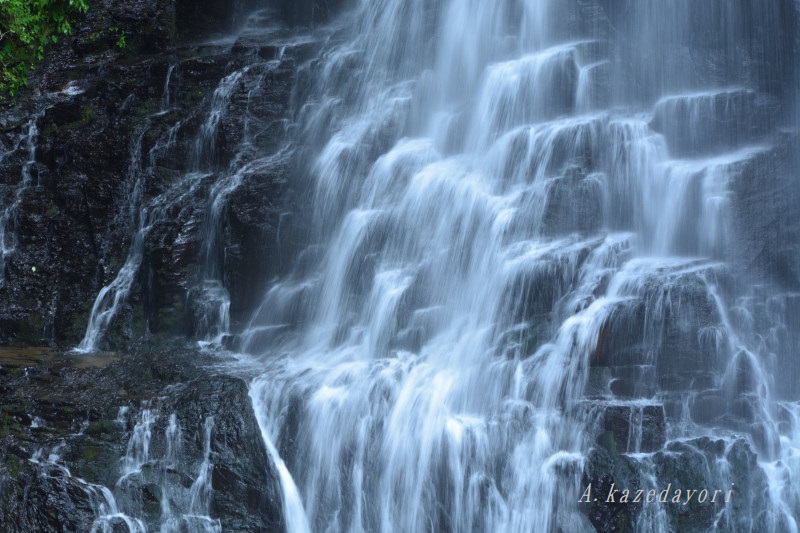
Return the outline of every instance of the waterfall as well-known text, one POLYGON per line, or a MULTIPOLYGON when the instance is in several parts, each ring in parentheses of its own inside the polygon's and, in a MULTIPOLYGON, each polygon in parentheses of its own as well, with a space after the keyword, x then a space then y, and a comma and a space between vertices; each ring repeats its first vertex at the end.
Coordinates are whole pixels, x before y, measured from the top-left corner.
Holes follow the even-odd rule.
POLYGON ((143 141, 153 118, 166 112, 171 103, 173 89, 171 83, 175 68, 173 64, 169 66, 164 84, 161 108, 146 119, 136 133, 130 151, 130 159, 127 174, 127 184, 128 190, 124 191, 128 201, 124 203, 128 220, 124 221, 131 230, 131 242, 127 258, 111 283, 102 288, 94 301, 89 317, 84 337, 74 351, 78 353, 90 353, 98 351, 103 338, 122 305, 124 305, 141 267, 148 230, 162 217, 165 209, 147 205, 145 194, 147 178, 154 172, 156 155, 169 149, 175 142, 176 133, 181 126, 181 121, 176 124, 160 137, 149 151, 149 164, 146 169, 142 167, 143 153, 143 141))
MULTIPOLYGON (((210 174, 215 152, 215 140, 220 120, 226 109, 231 93, 242 75, 242 71, 237 71, 222 79, 214 93, 205 120, 195 138, 194 149, 190 155, 190 170, 184 174, 159 196, 149 199, 144 196, 147 180, 154 175, 157 155, 168 152, 175 142, 177 133, 184 126, 181 119, 163 134, 149 150, 149 167, 142 169, 142 141, 150 126, 148 118, 138 132, 132 147, 128 176, 131 187, 129 194, 130 225, 132 229, 131 243, 127 259, 111 283, 101 289, 92 307, 85 335, 74 351, 81 353, 89 353, 97 351, 104 336, 121 307, 125 303, 141 267, 147 237, 151 230, 169 215, 173 206, 180 205, 183 200, 196 192, 210 174)), ((217 328, 226 331, 228 298, 226 290, 214 280, 204 282, 203 287, 209 287, 212 311, 218 315, 213 321, 224 325, 217 328)), ((170 67, 165 83, 161 109, 155 112, 153 116, 163 115, 170 103, 170 82, 174 71, 170 67)), ((206 233, 219 231, 213 225, 206 233)))
MULTIPOLYGON (((92 307, 83 339, 74 350, 80 353, 91 353, 106 347, 105 341, 115 320, 124 308, 130 293, 139 279, 153 230, 187 205, 195 195, 201 194, 205 199, 197 238, 200 248, 186 300, 192 325, 191 334, 204 346, 217 346, 230 332, 230 296, 226 271, 225 221, 229 198, 249 175, 268 174, 286 158, 282 136, 285 124, 263 124, 264 118, 258 107, 269 95, 271 78, 282 65, 285 45, 277 48, 275 57, 253 59, 250 63, 233 69, 220 80, 200 111, 196 132, 190 129, 196 115, 184 116, 164 132, 152 125, 169 113, 181 109, 179 85, 182 81, 180 65, 169 65, 163 85, 160 108, 147 117, 137 131, 131 146, 126 195, 129 220, 124 221, 131 230, 127 259, 111 282, 100 290, 92 307), (190 137, 185 161, 176 162, 180 175, 156 194, 148 195, 159 188, 158 160, 178 154, 185 136, 190 137), (223 131, 226 118, 236 104, 237 90, 246 93, 246 108, 241 118, 240 132, 223 131), (233 144, 236 153, 228 159, 218 145, 220 138, 240 135, 233 144), (143 140, 154 131, 161 131, 154 143, 145 150, 143 140), (266 153, 262 150, 264 143, 274 143, 277 149, 266 153)), ((270 32, 275 28, 260 28, 263 21, 257 12, 241 31, 245 37, 251 32, 270 32)))
MULTIPOLYGON (((774 42, 754 49, 749 39, 767 39, 780 18, 780 3, 654 1, 612 3, 600 1, 363 0, 348 13, 320 56, 309 64, 293 119, 298 173, 308 177, 307 247, 297 253, 296 265, 270 287, 241 337, 241 350, 259 362, 263 374, 251 383, 251 395, 267 448, 281 475, 287 525, 295 531, 593 531, 578 503, 593 449, 609 441, 645 482, 667 486, 661 462, 683 456, 713 464, 701 475, 706 489, 737 487, 737 503, 709 508, 717 531, 796 531, 800 516, 797 403, 778 401, 774 391, 770 332, 785 328, 781 288, 755 282, 737 261, 734 191, 775 145, 777 126, 794 131, 797 125, 780 116, 781 98, 793 105, 797 96, 763 71, 774 42), (758 453, 758 487, 745 488, 734 466, 751 448, 758 453)), ((677 527, 663 507, 646 509, 637 519, 641 530, 668 531, 677 527)))
POLYGON ((81 478, 74 477, 68 468, 62 464, 62 460, 58 452, 57 446, 48 453, 46 459, 44 449, 38 449, 30 459, 32 463, 38 465, 41 469, 40 475, 55 478, 59 477, 73 480, 78 488, 83 491, 96 511, 96 516, 90 533, 109 533, 121 527, 125 527, 130 533, 146 533, 146 527, 141 520, 129 516, 119 510, 116 499, 110 490, 102 485, 90 483, 81 478))
POLYGON ((140 210, 144 186, 141 164, 142 141, 149 123, 145 122, 145 126, 137 133, 131 152, 131 158, 128 170, 128 179, 131 183, 131 193, 128 208, 131 217, 130 224, 134 229, 131 245, 127 259, 111 283, 103 287, 94 302, 83 339, 74 350, 79 353, 90 353, 98 350, 98 343, 112 321, 121 305, 125 303, 142 261, 145 234, 144 229, 145 213, 140 210))
POLYGON ((6 279, 6 258, 13 253, 17 245, 14 232, 15 218, 23 196, 33 184, 32 168, 36 161, 36 140, 38 133, 37 121, 42 117, 40 112, 30 119, 24 131, 11 149, 0 154, 0 164, 5 159, 11 156, 21 149, 25 150, 28 155, 26 162, 22 164, 20 180, 16 188, 13 200, 3 207, 0 217, 0 287, 4 286, 6 279))
MULTIPOLYGON (((78 480, 82 484, 86 486, 97 515, 93 531, 102 532, 112 531, 123 520, 132 533, 147 532, 145 507, 142 498, 142 486, 157 486, 161 514, 154 526, 162 533, 182 531, 201 531, 213 533, 221 531, 220 521, 211 517, 210 498, 212 487, 211 439, 214 428, 214 418, 209 415, 201 426, 203 453, 201 462, 196 465, 196 476, 187 484, 187 479, 178 473, 180 465, 191 460, 183 452, 183 430, 175 413, 170 414, 163 435, 163 445, 156 454, 151 453, 151 442, 154 436, 154 427, 159 417, 159 408, 144 401, 137 417, 130 420, 133 424, 125 456, 121 458, 119 477, 112 489, 78 480)), ((115 422, 125 428, 130 418, 129 407, 121 407, 115 422)), ((58 464, 60 457, 51 455, 45 464, 67 471, 58 464)), ((40 461, 41 452, 33 460, 40 461)))
MULTIPOLYGON (((195 335, 203 346, 218 346, 230 331, 230 296, 225 279, 225 251, 223 232, 224 228, 223 219, 230 195, 238 189, 248 174, 268 173, 272 166, 279 163, 285 155, 282 149, 274 153, 263 154, 258 149, 260 131, 254 127, 251 109, 254 99, 257 103, 265 81, 281 64, 283 52, 282 46, 276 58, 254 66, 258 72, 252 85, 247 92, 247 105, 243 119, 243 136, 236 155, 219 178, 211 185, 207 197, 206 208, 202 231, 201 267, 198 284, 192 288, 190 296, 196 309, 195 335)), ((212 100, 212 112, 198 137, 196 154, 205 154, 208 161, 212 160, 215 154, 214 139, 220 118, 227 102, 219 103, 219 89, 212 100)), ((219 88, 227 87, 228 96, 235 83, 239 83, 243 74, 254 68, 250 66, 225 78, 219 88)))

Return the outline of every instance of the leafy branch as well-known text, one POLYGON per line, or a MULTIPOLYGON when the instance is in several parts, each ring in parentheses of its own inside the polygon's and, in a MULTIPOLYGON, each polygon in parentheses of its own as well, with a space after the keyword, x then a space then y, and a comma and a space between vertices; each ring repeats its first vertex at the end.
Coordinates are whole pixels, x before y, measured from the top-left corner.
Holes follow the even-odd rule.
POLYGON ((88 0, 0 0, 0 97, 7 94, 13 95, 26 84, 28 71, 43 58, 48 46, 56 42, 61 35, 69 35, 72 30, 71 23, 76 16, 89 10, 88 0))

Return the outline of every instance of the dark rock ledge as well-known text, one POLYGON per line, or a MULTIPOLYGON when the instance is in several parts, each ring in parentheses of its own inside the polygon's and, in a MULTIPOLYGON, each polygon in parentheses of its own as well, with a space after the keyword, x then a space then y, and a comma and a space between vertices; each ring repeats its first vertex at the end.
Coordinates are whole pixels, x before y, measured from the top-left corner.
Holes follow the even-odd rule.
POLYGON ((275 468, 267 456, 244 380, 216 373, 204 366, 218 361, 190 349, 178 347, 157 352, 145 348, 134 354, 108 354, 89 356, 73 356, 40 349, 0 349, 0 391, 4 399, 0 408, 0 530, 7 532, 89 531, 98 516, 98 504, 103 503, 100 485, 114 492, 120 511, 139 517, 150 530, 157 530, 163 518, 162 499, 168 501, 176 516, 187 510, 189 495, 203 465, 206 423, 211 418, 209 473, 212 489, 208 498, 208 513, 226 531, 281 531, 283 527, 281 495, 275 468), (136 431, 135 425, 146 414, 152 417, 148 457, 138 473, 119 481, 127 465, 125 458, 136 431), (177 443, 172 443, 174 460, 165 460, 169 453, 166 435, 171 416, 179 429, 177 443), (120 416, 120 408, 127 408, 126 416, 120 416))

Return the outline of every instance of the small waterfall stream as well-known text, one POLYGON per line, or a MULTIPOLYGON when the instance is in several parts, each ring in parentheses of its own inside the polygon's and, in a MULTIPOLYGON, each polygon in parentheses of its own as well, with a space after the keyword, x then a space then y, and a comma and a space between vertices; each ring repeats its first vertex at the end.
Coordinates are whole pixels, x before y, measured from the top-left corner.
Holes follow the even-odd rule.
POLYGON ((29 120, 24 134, 11 149, 0 154, 0 163, 7 157, 11 156, 22 148, 28 153, 27 160, 22 166, 21 175, 13 200, 3 207, 0 217, 0 288, 5 282, 5 266, 7 256, 13 253, 16 247, 16 241, 14 233, 15 216, 20 204, 22 196, 32 184, 32 168, 36 161, 36 138, 38 134, 37 122, 41 116, 40 112, 29 120))
POLYGON ((158 138, 146 155, 142 153, 142 140, 152 127, 151 121, 167 113, 180 93, 174 86, 181 80, 179 68, 173 65, 168 69, 164 83, 161 108, 148 117, 137 133, 131 151, 131 159, 128 171, 130 225, 132 232, 128 257, 111 283, 101 289, 91 310, 85 335, 75 351, 90 354, 102 348, 103 340, 140 273, 149 233, 200 190, 206 194, 205 214, 202 221, 200 254, 194 285, 190 287, 188 299, 194 310, 193 334, 205 345, 217 345, 230 330, 230 297, 225 278, 225 249, 223 219, 229 195, 239 187, 247 174, 266 172, 286 155, 282 152, 263 154, 255 147, 265 133, 254 126, 249 108, 251 95, 258 95, 262 84, 281 64, 283 53, 281 47, 273 59, 260 60, 234 70, 222 78, 211 96, 208 109, 195 135, 181 175, 160 194, 150 198, 145 194, 149 181, 157 179, 158 159, 174 151, 178 135, 183 133, 187 120, 182 118, 158 138), (222 122, 231 105, 231 97, 243 86, 248 87, 248 105, 242 124, 243 133, 236 156, 230 161, 223 161, 216 147, 222 122))
MULTIPOLYGON (((174 143, 177 132, 184 125, 180 121, 167 131, 150 150, 148 168, 142 169, 142 140, 149 127, 149 121, 144 123, 131 150, 131 161, 128 174, 132 187, 130 198, 133 234, 128 258, 112 282, 99 292, 92 309, 84 337, 75 350, 81 353, 92 353, 100 348, 99 344, 120 307, 125 302, 141 266, 145 241, 150 230, 170 213, 173 206, 179 205, 184 198, 193 194, 210 175, 215 152, 215 139, 220 119, 227 107, 230 95, 242 75, 239 70, 222 79, 212 98, 209 112, 196 137, 190 163, 191 170, 176 180, 165 193, 153 199, 148 199, 143 196, 146 180, 154 174, 156 155, 168 151, 174 143)), ((201 288, 208 297, 204 300, 210 308, 206 314, 214 325, 203 329, 227 331, 227 308, 229 299, 226 291, 216 279, 203 281, 201 288)), ((216 264, 209 256, 219 252, 213 242, 213 233, 219 230, 214 225, 218 218, 212 213, 207 231, 212 237, 207 238, 204 250, 207 263, 216 264)), ((164 108, 154 113, 158 115, 164 113, 168 107, 171 93, 170 83, 173 73, 172 67, 168 72, 163 95, 164 108)), ((214 211, 218 194, 218 184, 212 188, 214 198, 210 202, 214 211)))

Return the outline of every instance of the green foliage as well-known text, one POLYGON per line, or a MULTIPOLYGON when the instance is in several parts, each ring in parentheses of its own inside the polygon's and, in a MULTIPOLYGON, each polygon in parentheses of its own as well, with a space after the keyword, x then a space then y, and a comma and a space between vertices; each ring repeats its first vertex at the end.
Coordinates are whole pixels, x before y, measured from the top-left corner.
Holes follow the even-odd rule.
POLYGON ((0 96, 7 94, 13 95, 18 89, 26 84, 28 71, 42 58, 48 45, 57 42, 59 36, 70 34, 72 30, 71 23, 78 14, 86 12, 88 8, 88 0, 0 0, 0 96))
POLYGON ((116 43, 117 48, 121 49, 125 49, 127 47, 125 30, 113 25, 110 29, 113 35, 118 36, 116 43))
MULTIPOLYGON (((115 39, 115 46, 121 50, 127 49, 126 35, 125 30, 116 26, 113 26, 95 31, 89 34, 89 40, 93 43, 100 41, 106 41, 110 38, 115 39)), ((106 23, 106 18, 103 16, 103 22, 106 23)))

